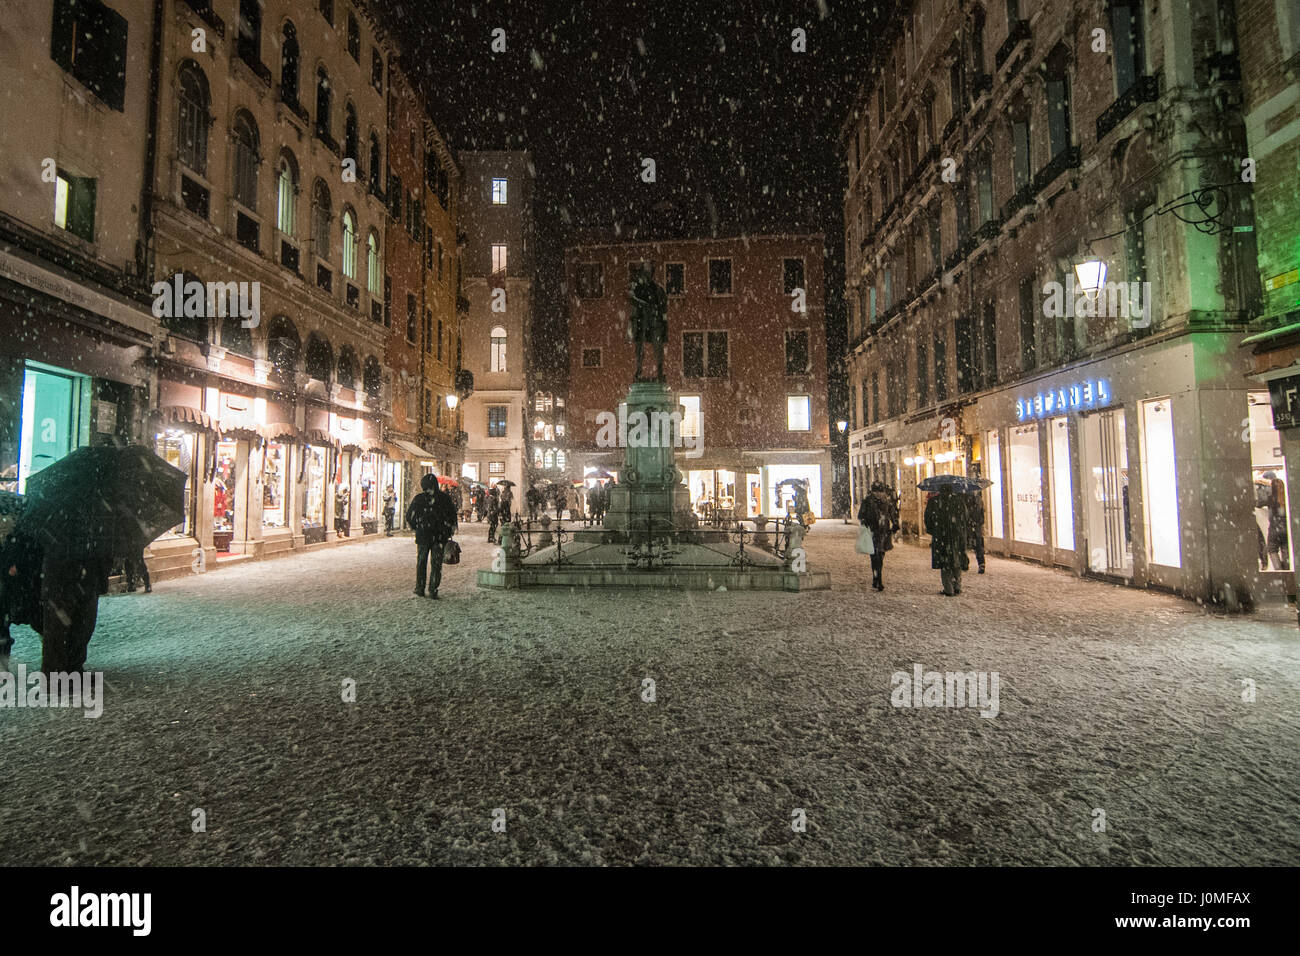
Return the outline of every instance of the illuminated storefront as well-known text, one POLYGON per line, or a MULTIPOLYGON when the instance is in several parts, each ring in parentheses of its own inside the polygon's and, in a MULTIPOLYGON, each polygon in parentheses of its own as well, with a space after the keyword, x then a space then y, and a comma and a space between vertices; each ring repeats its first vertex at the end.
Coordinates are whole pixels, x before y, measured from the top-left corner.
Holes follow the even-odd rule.
POLYGON ((290 445, 281 441, 273 440, 267 443, 264 455, 262 477, 263 500, 262 505, 262 529, 285 529, 288 523, 287 480, 290 464, 290 445))

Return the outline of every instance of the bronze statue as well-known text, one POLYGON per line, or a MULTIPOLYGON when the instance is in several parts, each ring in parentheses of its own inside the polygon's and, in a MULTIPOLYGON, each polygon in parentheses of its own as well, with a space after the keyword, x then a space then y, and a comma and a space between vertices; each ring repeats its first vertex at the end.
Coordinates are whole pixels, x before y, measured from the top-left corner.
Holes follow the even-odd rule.
POLYGON ((653 265, 642 262, 637 281, 630 293, 631 310, 628 325, 628 340, 635 342, 637 363, 635 381, 643 381, 643 347, 647 342, 655 347, 657 367, 655 378, 650 381, 665 382, 663 365, 665 344, 668 334, 666 317, 667 305, 667 295, 663 288, 656 284, 653 277, 653 265))

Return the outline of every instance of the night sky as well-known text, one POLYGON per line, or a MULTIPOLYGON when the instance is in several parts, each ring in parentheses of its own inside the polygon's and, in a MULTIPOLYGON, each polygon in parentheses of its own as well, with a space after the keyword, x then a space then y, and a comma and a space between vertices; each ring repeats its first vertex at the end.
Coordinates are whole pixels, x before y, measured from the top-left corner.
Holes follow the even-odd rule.
MULTIPOLYGON (((457 149, 530 149, 537 172, 535 205, 538 233, 537 329, 563 329, 562 252, 584 229, 617 230, 621 236, 654 235, 706 236, 798 230, 827 234, 827 302, 831 355, 839 354, 844 332, 842 195, 845 183, 836 137, 870 54, 877 7, 859 2, 629 2, 464 2, 460 0, 401 0, 382 7, 439 127, 457 149), (657 183, 641 182, 641 158, 656 160, 657 183), (497 26, 506 30, 507 50, 493 54, 490 35, 497 26), (807 30, 807 53, 792 52, 792 29, 807 30)), ((538 365, 566 367, 560 336, 538 335, 538 365)))

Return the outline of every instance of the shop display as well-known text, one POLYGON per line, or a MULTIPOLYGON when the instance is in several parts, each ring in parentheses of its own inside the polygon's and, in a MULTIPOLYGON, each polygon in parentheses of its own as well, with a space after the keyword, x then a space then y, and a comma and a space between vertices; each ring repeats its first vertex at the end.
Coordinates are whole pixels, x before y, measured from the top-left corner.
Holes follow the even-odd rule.
POLYGON ((286 526, 287 511, 285 494, 286 488, 285 478, 288 467, 288 450, 286 445, 278 442, 269 442, 265 452, 263 470, 263 514, 262 521, 264 528, 282 528, 286 526))

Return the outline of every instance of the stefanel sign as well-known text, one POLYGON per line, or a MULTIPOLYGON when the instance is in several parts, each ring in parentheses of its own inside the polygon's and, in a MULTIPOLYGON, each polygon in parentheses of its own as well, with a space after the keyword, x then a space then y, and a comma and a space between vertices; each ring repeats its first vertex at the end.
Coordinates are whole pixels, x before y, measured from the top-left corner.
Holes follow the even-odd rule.
POLYGON ((1016 402, 1017 420, 1021 422, 1034 419, 1097 407, 1103 407, 1110 404, 1112 398, 1108 382, 1105 378, 1085 381, 1020 398, 1016 402))

